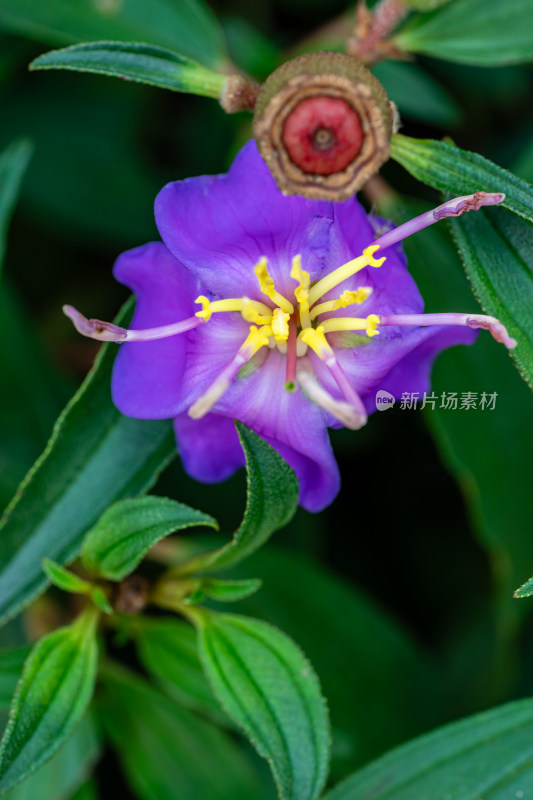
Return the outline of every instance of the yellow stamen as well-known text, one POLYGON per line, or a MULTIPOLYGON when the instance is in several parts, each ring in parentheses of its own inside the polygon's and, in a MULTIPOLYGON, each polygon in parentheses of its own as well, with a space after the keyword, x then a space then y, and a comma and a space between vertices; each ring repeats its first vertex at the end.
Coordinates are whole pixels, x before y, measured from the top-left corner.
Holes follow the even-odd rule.
POLYGON ((211 319, 211 304, 208 298, 204 296, 198 296, 195 301, 196 304, 200 303, 202 306, 202 310, 194 314, 207 322, 211 319))
POLYGON ((292 268, 290 274, 290 276, 299 282, 299 283, 294 292, 297 302, 300 303, 308 299, 310 282, 310 277, 309 273, 303 270, 301 264, 301 255, 295 255, 292 260, 292 268))
POLYGON ((259 301, 255 301, 243 296, 241 314, 245 321, 261 325, 270 324, 272 319, 272 309, 259 301))
POLYGON ((340 331, 352 331, 365 330, 367 336, 372 337, 378 334, 377 325, 381 323, 378 315, 372 314, 365 318, 357 318, 343 317, 331 318, 322 322, 321 327, 325 333, 330 333, 340 331))
POLYGON ((328 312, 335 311, 340 308, 344 308, 352 304, 360 304, 366 300, 372 293, 372 288, 368 287, 362 287, 354 291, 347 290, 343 292, 339 299, 322 303, 315 306, 312 310, 310 316, 311 321, 319 315, 328 312))
POLYGON ((309 293, 309 304, 311 306, 321 297, 336 286, 359 271, 367 266, 378 267, 386 260, 385 257, 378 259, 373 258, 373 253, 379 249, 379 245, 371 245, 363 250, 363 254, 334 270, 319 281, 312 287, 309 293))
POLYGON ((254 271, 258 279, 260 285, 261 291, 271 299, 277 306, 290 315, 294 312, 294 308, 292 304, 275 289, 274 282, 268 271, 267 261, 266 257, 262 257, 255 267, 254 271))
POLYGON ((238 298, 230 298, 222 300, 210 301, 204 296, 199 296, 194 302, 202 304, 202 311, 196 312, 196 316, 208 322, 210 320, 212 313, 220 312, 239 311, 246 321, 261 324, 269 323, 272 315, 272 309, 258 301, 254 301, 246 297, 238 298))
POLYGON ((324 335, 325 331, 324 327, 321 325, 315 329, 311 327, 303 329, 300 333, 298 338, 310 347, 321 359, 325 361, 335 356, 324 335))
POLYGON ((239 350, 249 359, 262 347, 268 345, 270 340, 270 337, 273 333, 271 325, 265 325, 259 328, 253 325, 250 328, 249 335, 239 350))
POLYGON ((289 314, 285 312, 280 308, 276 308, 273 312, 272 322, 271 325, 274 336, 277 342, 285 342, 288 340, 289 330, 288 322, 290 318, 289 314))

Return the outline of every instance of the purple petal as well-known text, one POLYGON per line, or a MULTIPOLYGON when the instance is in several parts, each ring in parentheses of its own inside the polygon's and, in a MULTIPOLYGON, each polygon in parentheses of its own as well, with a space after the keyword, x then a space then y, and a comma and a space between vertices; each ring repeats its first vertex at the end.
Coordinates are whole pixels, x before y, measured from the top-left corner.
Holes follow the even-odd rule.
MULTIPOLYGON (((114 402, 121 412, 129 416, 146 419, 172 418, 176 415, 182 391, 182 380, 184 369, 186 334, 154 341, 127 343, 120 346, 112 377, 112 394, 114 402)), ((178 263, 162 243, 152 243, 123 253, 118 259, 114 268, 115 277, 135 292, 137 299, 134 315, 130 327, 140 329, 158 326, 185 319, 195 313, 194 300, 198 292, 195 280, 188 271, 178 263)))
MULTIPOLYGON (((325 267, 331 268, 352 257, 342 240, 338 241, 334 225, 334 207, 332 203, 283 196, 276 186, 253 141, 240 151, 227 175, 199 177, 168 184, 158 195, 155 205, 156 220, 163 240, 175 256, 205 283, 213 293, 227 297, 246 294, 253 297, 257 295, 258 287, 253 268, 262 255, 269 258, 269 268, 279 290, 284 292, 294 288, 294 281, 289 277, 292 255, 302 254, 304 268, 314 276, 325 267)), ((363 210, 357 201, 349 201, 352 209, 351 223, 356 230, 363 226, 362 243, 369 244, 373 238, 363 210)))
POLYGON ((329 440, 323 414, 301 391, 289 392, 284 388, 286 363, 285 357, 275 350, 268 353, 267 360, 253 374, 237 379, 217 405, 219 411, 242 421, 269 442, 295 470, 300 484, 300 504, 311 512, 320 510, 332 501, 338 492, 340 481, 338 469, 329 440))
POLYGON ((182 414, 176 417, 174 424, 180 455, 185 469, 189 475, 200 482, 211 483, 222 481, 230 477, 236 470, 245 465, 245 457, 233 420, 227 417, 211 413, 199 420, 193 420, 186 414, 182 414))

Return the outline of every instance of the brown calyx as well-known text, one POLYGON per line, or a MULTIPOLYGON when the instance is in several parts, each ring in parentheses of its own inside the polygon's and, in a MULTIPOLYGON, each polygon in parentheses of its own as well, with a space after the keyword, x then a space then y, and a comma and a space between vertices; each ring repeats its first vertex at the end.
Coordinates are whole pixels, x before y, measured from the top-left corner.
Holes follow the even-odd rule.
POLYGON ((341 201, 357 192, 389 156, 389 144, 392 131, 392 115, 390 103, 381 85, 360 62, 351 56, 339 53, 314 53, 286 63, 272 74, 263 85, 257 99, 254 120, 254 134, 260 151, 280 189, 287 194, 298 194, 311 198, 341 201))

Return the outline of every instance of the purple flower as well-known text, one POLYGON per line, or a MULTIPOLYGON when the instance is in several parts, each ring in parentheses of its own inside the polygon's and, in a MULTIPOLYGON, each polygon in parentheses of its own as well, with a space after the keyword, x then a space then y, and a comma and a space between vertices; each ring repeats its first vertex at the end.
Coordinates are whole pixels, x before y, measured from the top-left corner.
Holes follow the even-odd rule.
POLYGON ((227 175, 199 177, 168 184, 155 199, 156 221, 164 243, 152 243, 122 254, 116 262, 115 277, 134 291, 137 302, 131 330, 86 318, 69 306, 64 308, 80 332, 95 338, 123 342, 115 365, 111 390, 115 404, 127 416, 150 419, 173 418, 180 453, 187 473, 204 483, 224 480, 243 464, 243 455, 232 419, 241 420, 271 444, 294 469, 299 479, 301 505, 315 512, 332 502, 341 481, 326 429, 332 427, 360 428, 374 409, 376 392, 383 389, 398 398, 403 392, 427 392, 432 362, 441 350, 451 345, 471 343, 476 335, 472 328, 485 327, 508 346, 514 344, 499 321, 481 315, 447 314, 423 315, 423 300, 407 268, 399 240, 438 219, 484 205, 501 202, 504 196, 481 193, 452 201, 400 227, 375 238, 384 223, 368 216, 355 197, 338 204, 281 195, 252 141, 241 150, 227 175))

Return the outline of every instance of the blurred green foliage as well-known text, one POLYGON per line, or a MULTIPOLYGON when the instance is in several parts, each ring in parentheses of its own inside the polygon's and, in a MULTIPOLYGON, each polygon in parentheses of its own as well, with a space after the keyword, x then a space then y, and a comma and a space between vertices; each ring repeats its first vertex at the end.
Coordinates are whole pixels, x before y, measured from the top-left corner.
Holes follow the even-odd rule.
MULTIPOLYGON (((434 726, 532 692, 531 600, 512 601, 512 591, 533 573, 531 469, 532 398, 507 355, 482 335, 473 347, 456 349, 440 356, 434 372, 433 391, 498 391, 495 412, 398 411, 375 415, 361 432, 336 431, 332 437, 343 475, 343 491, 330 509, 316 517, 299 509, 289 527, 277 535, 276 547, 257 552, 237 576, 262 578, 264 587, 241 607, 278 626, 300 643, 316 669, 330 704, 333 733, 333 779, 341 778, 387 749, 434 726)), ((27 63, 49 49, 89 38, 132 38, 133 24, 147 42, 173 48, 212 67, 229 59, 261 80, 290 53, 341 43, 338 30, 350 32, 352 11, 340 0, 216 0, 204 14, 190 36, 182 37, 169 16, 158 17, 151 2, 125 2, 135 13, 121 35, 118 22, 104 13, 115 1, 85 3, 92 27, 73 27, 63 12, 68 2, 41 3, 41 17, 28 14, 29 1, 0 0, 0 151, 18 137, 27 137, 35 146, 10 230, 0 292, 0 502, 4 507, 45 444, 55 418, 92 363, 97 348, 75 334, 59 309, 67 301, 100 318, 111 318, 126 295, 110 276, 118 252, 157 237, 152 210, 154 196, 165 181, 226 170, 239 146, 251 136, 249 115, 226 116, 215 102, 97 76, 27 72, 27 63)), ((143 688, 135 677, 111 672, 98 698, 101 723, 119 749, 123 773, 109 755, 96 767, 97 784, 83 786, 76 797, 128 797, 127 780, 140 797, 172 798, 176 781, 209 780, 193 762, 175 760, 179 741, 207 755, 217 749, 228 765, 226 792, 270 792, 269 778, 247 749, 178 705, 176 692, 151 664, 145 648, 140 658, 161 683, 161 690, 143 688), (155 722, 149 736, 130 709, 135 702, 155 722), (157 758, 159 772, 141 767, 157 758), (120 743, 129 735, 133 748, 127 752, 120 743)), ((486 68, 451 63, 424 55, 412 63, 386 61, 374 70, 402 112, 403 134, 420 138, 452 136, 458 146, 478 152, 529 180, 533 178, 532 68, 527 64, 486 68)), ((409 241, 405 249, 430 311, 477 309, 444 224, 409 241)), ((242 474, 218 487, 195 484, 175 461, 162 475, 154 491, 211 513, 226 531, 238 528, 246 493, 242 474)), ((91 723, 86 724, 31 781, 48 786, 46 798, 69 798, 83 783, 100 747, 91 723), (86 757, 82 769, 76 761, 80 740, 86 757)), ((398 192, 387 213, 399 222, 406 212, 441 200, 392 161, 381 174, 398 192)), ((138 656, 116 636, 109 646, 135 669, 138 656)), ((414 25, 403 41, 419 41, 424 28, 414 25)), ((19 627, 7 629, 14 643, 23 637, 19 627)), ((159 0, 165 15, 176 4, 159 0)), ((444 58, 451 52, 443 46, 432 51, 444 58)), ((19 800, 19 787, 6 796, 19 800)))

